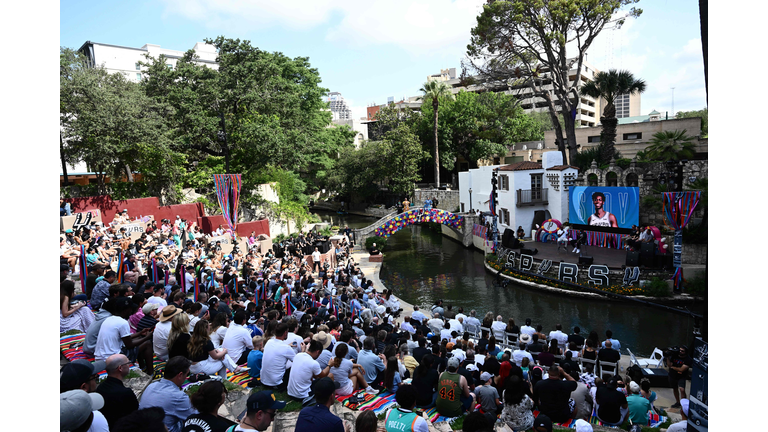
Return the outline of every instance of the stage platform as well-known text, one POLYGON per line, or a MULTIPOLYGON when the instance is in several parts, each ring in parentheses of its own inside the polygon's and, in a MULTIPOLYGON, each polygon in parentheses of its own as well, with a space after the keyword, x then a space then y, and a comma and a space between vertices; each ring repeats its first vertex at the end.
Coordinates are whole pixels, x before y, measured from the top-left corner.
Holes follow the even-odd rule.
MULTIPOLYGON (((537 261, 548 259, 555 263, 562 261, 578 264, 580 254, 571 252, 574 248, 568 245, 565 250, 561 247, 558 252, 556 243, 542 243, 529 240, 525 240, 523 247, 529 249, 538 249, 538 253, 532 257, 537 261)), ((626 251, 595 246, 581 246, 581 256, 590 256, 594 259, 593 264, 600 265, 605 265, 612 269, 619 269, 626 264, 626 251)), ((519 254, 521 249, 514 249, 519 254)))

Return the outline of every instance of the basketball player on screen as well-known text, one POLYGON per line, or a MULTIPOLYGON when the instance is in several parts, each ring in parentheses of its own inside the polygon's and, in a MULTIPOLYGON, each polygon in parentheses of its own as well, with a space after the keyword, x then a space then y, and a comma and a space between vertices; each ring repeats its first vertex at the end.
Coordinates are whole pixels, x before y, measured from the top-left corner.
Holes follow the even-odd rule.
POLYGON ((593 226, 615 227, 618 228, 618 224, 614 215, 604 210, 603 208, 605 201, 605 195, 601 192, 595 192, 592 196, 593 202, 595 209, 595 213, 588 218, 588 225, 593 226))

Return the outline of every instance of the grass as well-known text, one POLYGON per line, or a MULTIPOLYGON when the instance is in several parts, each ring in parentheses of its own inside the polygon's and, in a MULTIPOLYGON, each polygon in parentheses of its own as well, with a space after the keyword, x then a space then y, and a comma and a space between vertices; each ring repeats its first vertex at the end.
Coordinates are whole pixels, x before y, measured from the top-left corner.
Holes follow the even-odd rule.
POLYGON ((462 430, 463 428, 463 424, 464 420, 466 417, 466 415, 462 415, 454 420, 450 425, 453 431, 454 430, 462 430))
MULTIPOLYGON (((275 399, 277 400, 286 402, 286 407, 280 410, 280 412, 291 412, 300 411, 302 408, 302 403, 294 400, 289 397, 286 391, 282 391, 280 392, 274 392, 275 399)), ((250 393, 252 394, 257 393, 262 390, 256 388, 250 393)))
POLYGON ((63 337, 71 335, 82 334, 83 332, 79 330, 75 329, 73 329, 60 334, 60 337, 63 337))

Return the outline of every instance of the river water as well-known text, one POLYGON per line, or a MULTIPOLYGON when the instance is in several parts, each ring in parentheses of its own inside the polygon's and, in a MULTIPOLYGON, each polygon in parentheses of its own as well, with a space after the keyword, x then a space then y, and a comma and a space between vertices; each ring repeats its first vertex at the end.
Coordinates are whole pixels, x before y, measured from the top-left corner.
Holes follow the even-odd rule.
MULTIPOLYGON (((511 283, 505 288, 493 285, 494 275, 485 271, 482 253, 441 235, 424 225, 408 226, 390 237, 384 252, 385 258, 380 275, 381 281, 399 297, 411 304, 427 306, 442 298, 445 305, 452 304, 455 310, 461 305, 467 313, 474 308, 481 320, 487 311, 503 316, 505 321, 510 317, 515 318, 516 325, 522 325, 526 318, 531 318, 534 326, 541 323, 545 334, 554 329, 559 322, 567 334, 575 326, 579 326, 585 338, 594 329, 603 341, 606 331, 610 329, 621 344, 621 354, 627 354, 626 347, 639 356, 648 357, 656 346, 662 349, 673 345, 692 344, 693 319, 687 316, 648 306, 640 306, 630 303, 583 299, 552 294, 511 283)), ((372 224, 376 219, 350 215, 325 214, 318 212, 323 220, 341 226, 348 225, 352 228, 359 228, 372 224)), ((694 312, 706 315, 706 305, 688 306, 694 312)), ((706 320, 702 329, 706 337, 706 320)))

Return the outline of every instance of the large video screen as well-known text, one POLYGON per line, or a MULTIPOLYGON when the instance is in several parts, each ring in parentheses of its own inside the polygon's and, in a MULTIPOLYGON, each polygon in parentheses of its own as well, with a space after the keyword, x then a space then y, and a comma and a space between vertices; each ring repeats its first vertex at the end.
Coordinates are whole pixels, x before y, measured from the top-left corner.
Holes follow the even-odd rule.
POLYGON ((630 229, 634 225, 639 225, 639 187, 625 187, 571 186, 569 192, 569 223, 573 225, 583 225, 595 227, 599 230, 614 228, 630 229))

